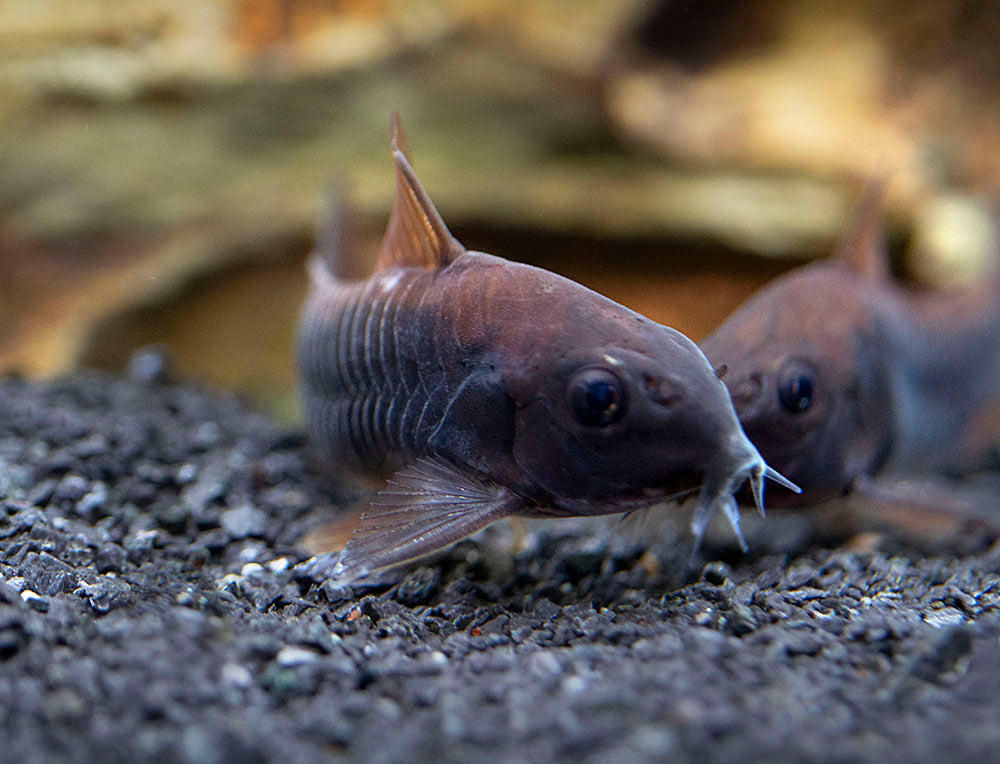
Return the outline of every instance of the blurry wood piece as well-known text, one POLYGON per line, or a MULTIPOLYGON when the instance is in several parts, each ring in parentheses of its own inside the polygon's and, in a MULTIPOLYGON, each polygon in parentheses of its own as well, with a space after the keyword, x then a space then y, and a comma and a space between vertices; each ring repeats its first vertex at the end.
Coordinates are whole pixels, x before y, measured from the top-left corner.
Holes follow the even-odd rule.
POLYGON ((269 75, 298 75, 368 66, 407 50, 431 46, 455 31, 461 17, 450 4, 427 0, 135 0, 123 4, 98 0, 76 0, 72 4, 0 2, 0 43, 5 55, 0 70, 0 90, 65 94, 88 99, 128 99, 149 91, 171 91, 186 81, 246 81, 269 75))
MULTIPOLYGON (((585 272, 566 259, 564 272, 698 336, 776 266, 726 282, 715 253, 797 256, 826 254, 838 238, 854 197, 842 187, 843 172, 890 170, 891 211, 904 222, 960 181, 989 191, 1000 152, 996 150, 996 55, 981 43, 995 27, 972 12, 972 28, 961 27, 958 1, 922 6, 918 14, 896 0, 872 9, 855 0, 843 4, 735 2, 693 26, 669 16, 672 49, 624 44, 642 18, 698 4, 629 0, 625 3, 365 0, 138 0, 129 4, 84 0, 72 4, 0 3, 0 126, 0 273, 0 369, 52 374, 83 361, 114 365, 126 354, 125 342, 164 341, 182 348, 180 370, 276 400, 247 383, 247 374, 276 389, 293 377, 287 347, 301 288, 298 264, 308 248, 323 187, 332 176, 350 179, 362 226, 380 232, 392 194, 386 146, 390 110, 404 113, 425 181, 453 226, 512 232, 511 241, 536 233, 598 243, 610 265, 585 272), (662 243, 639 277, 616 276, 621 251, 637 240, 662 243), (694 244, 705 249, 705 272, 682 270, 678 253, 694 244), (970 44, 957 45, 959 26, 970 44)), ((513 247, 497 251, 513 259, 540 260, 546 253, 513 247)), ((278 406, 289 412, 295 399, 287 389, 278 406)))
MULTIPOLYGON (((241 86, 180 82, 174 90, 113 102, 35 98, 7 100, 0 109, 5 128, 0 181, 0 267, 8 277, 0 281, 0 369, 19 368, 31 374, 49 374, 85 361, 111 363, 120 319, 153 310, 164 314, 190 306, 173 300, 215 280, 214 274, 237 274, 249 263, 272 263, 276 274, 299 261, 308 248, 323 187, 332 175, 350 177, 362 224, 379 230, 391 199, 387 144, 389 104, 406 113, 412 141, 420 144, 421 170, 457 229, 466 221, 595 237, 714 238, 745 248, 820 251, 836 234, 837 208, 847 204, 835 186, 792 178, 706 177, 619 154, 565 153, 564 146, 591 146, 603 139, 599 104, 587 93, 567 87, 563 77, 474 38, 407 61, 407 66, 285 81, 262 78, 241 86), (738 229, 725 211, 739 205, 752 212, 753 228, 738 229)), ((288 328, 298 310, 299 285, 274 290, 289 297, 286 302, 270 301, 266 310, 288 328)), ((232 349, 253 348, 258 337, 238 336, 206 355, 205 368, 232 349)), ((249 299, 241 310, 257 318, 262 311, 249 299)), ((291 376, 289 354, 276 376, 291 376)), ((257 356, 278 357, 279 349, 258 350, 257 356)), ((209 380, 231 385, 231 376, 207 376, 209 380)), ((219 319, 209 314, 200 319, 206 328, 219 319)), ((173 336, 147 336, 173 345, 173 336)), ((523 260, 518 250, 503 253, 523 260)))
POLYGON ((1000 59, 996 43, 1000 36, 1000 18, 992 5, 956 0, 932 3, 895 0, 874 4, 862 0, 828 3, 819 0, 764 2, 729 0, 711 5, 664 1, 637 27, 609 78, 607 93, 610 116, 622 136, 671 160, 697 164, 704 168, 737 166, 826 178, 887 175, 890 207, 910 218, 926 215, 938 218, 918 227, 952 231, 951 241, 942 243, 940 233, 928 234, 937 246, 923 249, 923 255, 943 257, 941 266, 920 266, 931 279, 946 271, 954 280, 954 257, 961 256, 963 270, 989 252, 994 238, 984 230, 980 211, 964 229, 951 221, 969 221, 970 206, 943 208, 955 187, 1000 196, 1000 59), (961 228, 961 244, 953 241, 961 228))
POLYGON ((163 298, 144 302, 132 301, 91 324, 80 351, 79 360, 82 365, 115 370, 123 369, 132 353, 141 347, 162 343, 169 344, 171 359, 184 376, 222 388, 239 390, 285 422, 296 419, 298 404, 292 350, 298 315, 297 307, 304 300, 306 285, 304 255, 308 244, 305 240, 276 243, 276 253, 289 253, 279 260, 263 256, 253 259, 248 255, 245 261, 194 277, 163 298))
POLYGON ((505 43, 515 45, 522 55, 582 79, 595 77, 602 73, 607 62, 622 46, 625 37, 639 20, 652 11, 656 4, 655 0, 620 0, 610 3, 605 0, 476 0, 455 5, 465 21, 481 34, 503 39, 505 43))
POLYGON ((910 244, 907 262, 908 270, 918 281, 939 287, 959 287, 971 284, 1000 283, 1000 218, 990 209, 990 205, 966 195, 950 193, 929 200, 918 210, 916 227, 910 244))

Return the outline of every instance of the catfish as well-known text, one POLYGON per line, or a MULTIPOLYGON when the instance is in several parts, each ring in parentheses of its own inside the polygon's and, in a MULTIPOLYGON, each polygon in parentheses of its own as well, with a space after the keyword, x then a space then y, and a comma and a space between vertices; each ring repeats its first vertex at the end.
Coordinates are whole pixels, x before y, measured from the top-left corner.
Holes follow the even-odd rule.
POLYGON ((767 465, 741 429, 726 388, 697 345, 678 331, 656 323, 572 281, 542 269, 467 249, 451 235, 405 156, 399 119, 394 117, 391 146, 397 180, 394 203, 374 274, 364 282, 350 280, 357 269, 346 236, 342 204, 325 226, 310 264, 311 290, 301 316, 297 352, 307 427, 313 443, 339 471, 391 476, 361 518, 336 567, 335 576, 344 581, 436 551, 506 516, 564 517, 628 512, 700 491, 691 527, 699 540, 711 515, 721 510, 744 546, 733 492, 747 480, 762 511, 764 476, 794 490, 792 485, 767 465))
POLYGON ((939 504, 944 512, 972 510, 960 501, 947 508, 947 495, 923 494, 920 480, 927 476, 963 476, 996 465, 1000 438, 1000 290, 995 282, 985 287, 960 291, 907 288, 891 276, 882 207, 883 182, 870 182, 850 231, 832 258, 793 269, 756 293, 701 344, 711 363, 728 367, 725 379, 744 429, 768 462, 803 488, 801 496, 785 504, 815 504, 832 498, 854 495, 925 510, 939 504))

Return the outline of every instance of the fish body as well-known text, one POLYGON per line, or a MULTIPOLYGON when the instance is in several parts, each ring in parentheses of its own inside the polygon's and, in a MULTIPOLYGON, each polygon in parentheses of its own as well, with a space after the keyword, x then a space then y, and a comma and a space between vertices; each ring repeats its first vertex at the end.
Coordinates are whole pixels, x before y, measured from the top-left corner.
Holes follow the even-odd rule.
POLYGON ((350 577, 429 553, 508 515, 570 516, 614 513, 647 506, 702 487, 695 530, 699 536, 710 515, 721 508, 738 529, 738 515, 731 493, 749 478, 759 498, 767 467, 740 428, 727 391, 700 350, 687 338, 552 272, 466 249, 449 234, 398 145, 398 125, 393 139, 398 192, 376 272, 365 282, 349 282, 338 275, 345 253, 342 241, 326 242, 312 264, 313 286, 300 323, 298 354, 307 421, 315 445, 347 469, 387 472, 393 475, 365 515, 341 559, 341 575, 350 577))
POLYGON ((851 232, 834 258, 792 270, 757 293, 701 344, 711 363, 727 365, 726 382, 745 430, 768 462, 803 488, 799 502, 813 502, 849 493, 872 477, 968 473, 995 460, 1000 437, 1000 289, 990 288, 962 293, 922 292, 902 287, 889 276, 880 201, 881 188, 871 188, 851 232))

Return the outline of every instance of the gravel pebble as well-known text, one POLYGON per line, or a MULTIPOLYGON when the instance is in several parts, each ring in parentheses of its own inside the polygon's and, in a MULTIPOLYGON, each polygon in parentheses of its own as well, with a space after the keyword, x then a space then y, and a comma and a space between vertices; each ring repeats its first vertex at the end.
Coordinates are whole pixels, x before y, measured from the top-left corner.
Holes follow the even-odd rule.
POLYGON ((301 435, 275 426, 229 397, 171 383, 161 350, 135 355, 126 378, 87 373, 45 382, 0 380, 0 558, 0 725, 6 761, 297 761, 585 762, 782 760, 883 761, 991 760, 1000 757, 996 673, 1000 664, 1000 555, 995 551, 930 555, 885 541, 879 553, 861 554, 799 539, 777 556, 711 548, 722 558, 689 568, 689 538, 665 535, 650 552, 608 519, 531 523, 521 551, 511 554, 512 532, 503 522, 425 561, 345 586, 330 580, 336 554, 310 556, 299 540, 351 492, 315 475, 301 435))

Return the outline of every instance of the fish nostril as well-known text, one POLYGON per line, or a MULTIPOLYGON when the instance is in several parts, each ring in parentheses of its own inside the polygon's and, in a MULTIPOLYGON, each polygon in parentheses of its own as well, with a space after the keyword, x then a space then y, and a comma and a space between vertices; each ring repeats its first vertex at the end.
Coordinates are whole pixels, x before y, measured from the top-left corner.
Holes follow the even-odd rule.
POLYGON ((674 405, 683 398, 678 387, 666 380, 658 379, 650 375, 645 375, 643 381, 643 387, 648 397, 656 403, 662 406, 667 407, 674 405))
POLYGON ((746 377, 741 379, 730 387, 730 394, 735 406, 739 409, 752 403, 760 397, 764 386, 762 375, 758 372, 753 372, 746 377))

